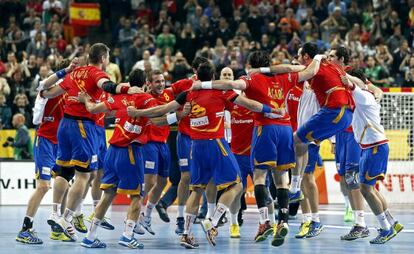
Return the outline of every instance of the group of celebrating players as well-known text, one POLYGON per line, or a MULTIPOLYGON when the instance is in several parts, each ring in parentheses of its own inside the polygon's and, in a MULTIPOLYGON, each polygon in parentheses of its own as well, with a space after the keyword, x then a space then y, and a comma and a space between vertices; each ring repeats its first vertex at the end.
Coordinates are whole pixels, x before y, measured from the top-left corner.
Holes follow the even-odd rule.
POLYGON ((341 237, 342 241, 368 237, 369 231, 364 219, 364 199, 368 204, 380 224, 379 234, 369 243, 380 244, 387 242, 403 229, 403 225, 394 219, 383 196, 375 188, 376 181, 383 179, 386 172, 389 151, 384 130, 380 122, 379 103, 383 92, 368 81, 361 70, 348 70, 349 51, 343 47, 332 49, 328 55, 319 55, 316 45, 307 42, 299 50, 296 64, 270 66, 269 55, 261 51, 251 52, 248 61, 248 74, 234 81, 232 69, 226 67, 221 70, 220 79, 215 79, 215 69, 207 58, 196 57, 192 65, 194 73, 192 78, 181 80, 166 89, 164 75, 156 69, 148 73, 134 69, 129 75, 129 83, 114 84, 104 70, 109 63, 109 48, 100 42, 90 47, 87 66, 79 66, 77 59, 62 62, 62 69, 40 82, 34 113, 34 123, 39 124, 35 139, 36 189, 29 201, 22 228, 15 240, 28 244, 43 244, 33 229, 33 219, 42 199, 48 190, 53 175, 53 210, 47 222, 51 227, 50 239, 65 241, 77 241, 75 230, 86 234, 81 243, 85 248, 105 248, 106 244, 98 239, 96 230, 100 227, 111 230, 115 228, 105 219, 105 215, 117 193, 129 195, 131 200, 124 223, 124 231, 117 243, 128 248, 144 248, 135 236, 147 232, 155 234, 151 226, 152 213, 168 180, 171 157, 167 141, 171 124, 178 122, 177 153, 181 178, 178 186, 177 233, 180 237, 180 245, 191 249, 199 247, 192 233, 203 192, 207 194, 208 210, 206 218, 200 222, 209 243, 215 247, 220 220, 227 211, 230 218, 230 237, 240 238, 240 227, 238 221, 242 195, 246 189, 248 175, 252 177, 259 216, 259 228, 254 240, 260 243, 273 233, 272 246, 282 246, 288 233, 289 203, 300 203, 303 221, 295 238, 309 238, 318 236, 323 229, 318 212, 319 199, 317 186, 313 175, 319 156, 319 144, 326 139, 333 139, 342 189, 349 194, 349 202, 354 212, 355 222, 350 232, 341 237), (88 230, 83 221, 82 203, 91 185, 95 212, 88 218, 91 224, 88 230), (106 116, 115 116, 115 128, 107 149, 103 121, 106 116), (231 146, 225 139, 225 109, 231 113, 231 146), (270 184, 275 184, 276 194, 272 196, 269 191, 270 184), (278 214, 276 218, 273 198, 277 200, 278 214))

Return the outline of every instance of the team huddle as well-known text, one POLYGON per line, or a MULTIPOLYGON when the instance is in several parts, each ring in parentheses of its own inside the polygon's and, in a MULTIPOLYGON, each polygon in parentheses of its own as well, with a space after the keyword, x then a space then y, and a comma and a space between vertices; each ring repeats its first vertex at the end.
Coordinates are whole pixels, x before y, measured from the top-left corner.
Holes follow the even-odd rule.
POLYGON ((35 139, 36 190, 29 201, 22 228, 15 240, 29 244, 43 244, 33 228, 33 219, 53 177, 53 210, 47 222, 51 227, 50 239, 76 242, 77 232, 86 233, 80 244, 87 248, 105 248, 106 244, 98 238, 98 227, 114 230, 105 215, 117 193, 128 195, 131 200, 118 243, 128 248, 144 248, 136 237, 147 232, 154 235, 151 223, 152 214, 168 181, 171 157, 167 141, 170 131, 170 125, 178 122, 177 155, 181 177, 177 192, 178 202, 176 231, 181 246, 192 250, 199 246, 192 232, 199 209, 200 200, 205 191, 208 205, 207 217, 199 222, 209 243, 215 247, 219 224, 226 213, 229 218, 230 238, 240 238, 239 216, 248 176, 252 178, 259 215, 258 230, 254 240, 259 243, 272 235, 272 246, 281 246, 289 232, 289 205, 300 204, 303 220, 295 239, 317 237, 324 229, 318 210, 319 199, 318 190, 313 173, 319 160, 319 144, 329 138, 333 144, 343 192, 347 194, 355 219, 352 230, 339 238, 347 241, 368 237, 370 233, 364 219, 364 199, 381 225, 377 235, 370 243, 383 244, 397 235, 404 228, 390 213, 387 202, 375 187, 376 182, 384 178, 387 168, 389 148, 379 114, 382 92, 368 81, 361 70, 348 68, 349 52, 344 46, 332 49, 327 56, 318 54, 317 46, 309 42, 300 47, 296 63, 271 66, 268 54, 261 51, 251 52, 248 61, 248 74, 235 80, 231 69, 226 67, 221 70, 219 79, 215 78, 215 68, 206 58, 196 57, 192 64, 194 74, 191 78, 180 80, 166 88, 163 73, 156 70, 147 73, 134 69, 129 75, 129 83, 114 84, 104 71, 109 62, 109 48, 100 42, 91 46, 87 66, 79 66, 77 59, 62 62, 60 70, 39 83, 33 122, 39 125, 35 139), (81 207, 91 185, 94 213, 89 217, 90 227, 85 226, 81 207), (105 116, 115 116, 115 128, 107 149, 104 124, 105 116), (225 138, 225 110, 231 114, 231 144, 225 138), (269 191, 270 186, 277 190, 274 194, 269 191), (273 200, 277 200, 277 217, 273 200))

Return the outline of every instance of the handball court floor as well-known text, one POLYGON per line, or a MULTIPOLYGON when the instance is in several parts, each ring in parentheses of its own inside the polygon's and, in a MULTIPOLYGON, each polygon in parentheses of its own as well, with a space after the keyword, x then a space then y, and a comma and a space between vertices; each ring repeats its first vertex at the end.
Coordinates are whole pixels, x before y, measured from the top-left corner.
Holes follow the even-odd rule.
MULTIPOLYGON (((126 212, 126 206, 113 206, 108 213, 112 223, 116 227, 114 231, 109 231, 102 229, 98 230, 99 239, 108 244, 107 249, 87 249, 80 246, 80 241, 85 235, 78 233, 78 241, 74 243, 68 243, 53 241, 47 237, 50 229, 46 222, 51 208, 50 206, 40 206, 34 226, 40 238, 44 241, 44 245, 26 245, 16 242, 15 238, 20 228, 26 207, 22 206, 0 206, 0 254, 22 253, 26 254, 37 253, 48 254, 103 253, 130 253, 134 252, 151 253, 196 253, 200 252, 207 253, 272 253, 277 252, 290 254, 305 253, 400 253, 408 254, 413 253, 414 245, 414 205, 391 205, 391 211, 398 220, 405 225, 404 230, 393 239, 384 245, 370 245, 368 241, 377 235, 376 228, 378 223, 372 213, 366 214, 366 220, 371 232, 370 237, 349 242, 339 240, 341 235, 347 233, 352 225, 343 222, 343 205, 326 205, 321 207, 321 220, 325 227, 324 231, 318 237, 310 239, 295 239, 294 235, 298 230, 301 220, 300 214, 294 219, 290 219, 290 231, 284 244, 280 247, 271 247, 270 238, 266 241, 256 244, 253 239, 257 229, 258 219, 258 214, 255 206, 249 206, 244 216, 244 223, 241 229, 241 239, 229 239, 228 224, 220 228, 216 247, 211 247, 205 238, 201 226, 197 224, 193 226, 193 231, 200 246, 198 250, 187 250, 179 245, 179 237, 174 234, 176 207, 169 208, 171 223, 165 223, 160 220, 156 211, 154 209, 152 226, 156 234, 153 236, 148 233, 137 238, 146 246, 140 250, 131 250, 117 244, 117 240, 123 230, 123 222, 126 212)), ((85 206, 84 211, 88 216, 91 211, 92 206, 85 206)))

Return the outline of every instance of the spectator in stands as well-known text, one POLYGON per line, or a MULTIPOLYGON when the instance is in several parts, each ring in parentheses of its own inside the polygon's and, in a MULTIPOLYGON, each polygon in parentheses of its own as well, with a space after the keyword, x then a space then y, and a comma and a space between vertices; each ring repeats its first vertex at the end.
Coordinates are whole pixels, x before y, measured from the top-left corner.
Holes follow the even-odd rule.
POLYGON ((388 73, 386 71, 383 67, 383 66, 379 65, 375 57, 376 56, 368 56, 364 59, 367 64, 367 65, 365 69, 365 74, 370 81, 375 85, 381 87, 386 87, 390 86, 388 77, 388 73))
POLYGON ((51 20, 51 17, 56 14, 60 16, 61 15, 63 14, 63 6, 60 0, 45 0, 43 3, 42 10, 43 8, 43 20, 44 24, 48 24, 51 20))
POLYGON ((393 61, 393 57, 390 53, 388 49, 387 45, 381 44, 376 47, 376 53, 375 57, 379 65, 381 65, 387 73, 390 73, 390 69, 392 65, 393 61))
POLYGON ((42 35, 39 31, 35 36, 34 41, 29 42, 27 46, 26 51, 27 54, 37 56, 35 57, 40 57, 44 58, 45 57, 46 49, 46 45, 42 38, 42 35))
POLYGON ((329 14, 331 14, 335 12, 335 8, 339 8, 340 12, 341 10, 342 15, 346 15, 347 13, 347 8, 345 2, 340 0, 332 0, 328 5, 328 10, 329 14))
POLYGON ((24 115, 25 119, 25 125, 29 127, 33 127, 32 120, 32 110, 27 96, 23 93, 20 93, 16 95, 13 101, 14 106, 12 110, 13 112, 13 114, 20 114, 24 115))
POLYGON ((32 143, 27 126, 25 124, 26 120, 24 114, 15 114, 12 119, 12 123, 13 127, 17 130, 14 138, 8 137, 6 142, 2 144, 4 148, 10 146, 14 148, 14 160, 29 159, 33 159, 33 154, 32 143))
POLYGON ((181 52, 177 52, 170 66, 169 70, 171 73, 173 78, 172 82, 174 82, 178 80, 186 78, 187 76, 188 75, 192 73, 192 69, 186 59, 181 52))
POLYGON ((166 47, 170 48, 171 52, 174 52, 174 48, 176 43, 176 36, 170 32, 170 26, 168 25, 163 25, 162 32, 162 33, 157 36, 156 45, 157 47, 163 51, 164 51, 166 47))
POLYGON ((179 38, 177 46, 181 49, 181 51, 184 56, 188 61, 192 62, 193 59, 195 54, 196 49, 194 46, 196 42, 196 35, 192 27, 189 23, 186 23, 183 29, 179 38))
POLYGON ((323 41, 324 40, 333 32, 339 32, 342 38, 344 38, 349 28, 349 24, 345 17, 341 15, 341 8, 339 7, 335 7, 333 11, 328 18, 321 23, 321 27, 325 36, 325 38, 323 34, 322 36, 323 41))
POLYGON ((6 103, 6 98, 4 94, 0 93, 0 117, 1 115, 0 122, 0 129, 10 129, 11 127, 11 121, 12 113, 11 109, 6 103))

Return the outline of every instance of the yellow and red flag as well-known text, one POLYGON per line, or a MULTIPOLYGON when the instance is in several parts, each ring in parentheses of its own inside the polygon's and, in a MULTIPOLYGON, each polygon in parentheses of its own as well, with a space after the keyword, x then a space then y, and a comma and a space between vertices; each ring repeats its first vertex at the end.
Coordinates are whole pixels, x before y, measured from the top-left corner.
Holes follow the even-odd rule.
POLYGON ((99 4, 95 3, 72 3, 70 6, 69 11, 70 23, 75 25, 94 26, 100 25, 101 20, 100 13, 100 8, 99 4))

